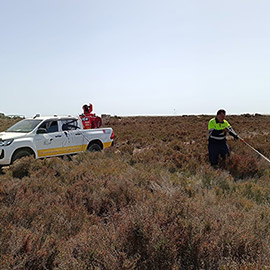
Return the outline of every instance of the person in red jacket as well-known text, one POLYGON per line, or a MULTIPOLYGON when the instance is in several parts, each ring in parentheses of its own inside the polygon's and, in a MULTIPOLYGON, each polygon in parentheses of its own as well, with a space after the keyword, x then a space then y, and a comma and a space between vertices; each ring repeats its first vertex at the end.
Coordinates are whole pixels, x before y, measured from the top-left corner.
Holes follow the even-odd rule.
POLYGON ((83 124, 83 128, 85 129, 98 128, 100 127, 102 123, 102 119, 98 116, 96 116, 93 112, 92 114, 93 109, 93 105, 91 104, 89 104, 89 106, 85 104, 82 108, 84 113, 81 115, 80 116, 81 119, 83 124))

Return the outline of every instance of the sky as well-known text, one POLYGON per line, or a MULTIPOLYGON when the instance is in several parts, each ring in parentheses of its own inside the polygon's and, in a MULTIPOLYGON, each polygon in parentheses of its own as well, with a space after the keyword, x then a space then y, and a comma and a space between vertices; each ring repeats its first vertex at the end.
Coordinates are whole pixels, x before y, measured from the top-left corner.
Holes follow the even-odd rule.
POLYGON ((162 0, 25 0, 0 0, 0 113, 24 115, 30 117, 38 113, 42 115, 79 115, 82 111, 82 105, 92 103, 97 114, 106 114, 123 116, 136 115, 172 115, 195 114, 215 114, 218 109, 223 108, 230 114, 255 113, 270 114, 270 1, 266 0, 162 0))

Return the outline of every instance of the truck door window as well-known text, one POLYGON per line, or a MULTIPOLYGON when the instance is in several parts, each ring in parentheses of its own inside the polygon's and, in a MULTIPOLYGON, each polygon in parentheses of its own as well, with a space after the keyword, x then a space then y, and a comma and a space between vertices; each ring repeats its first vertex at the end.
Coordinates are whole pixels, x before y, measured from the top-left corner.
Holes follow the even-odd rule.
POLYGON ((58 126, 57 121, 46 121, 48 122, 44 122, 40 127, 40 128, 44 128, 47 130, 47 134, 48 133, 58 132, 58 126))
POLYGON ((48 133, 57 132, 58 132, 58 126, 57 121, 53 121, 52 123, 51 121, 51 124, 48 129, 48 133))

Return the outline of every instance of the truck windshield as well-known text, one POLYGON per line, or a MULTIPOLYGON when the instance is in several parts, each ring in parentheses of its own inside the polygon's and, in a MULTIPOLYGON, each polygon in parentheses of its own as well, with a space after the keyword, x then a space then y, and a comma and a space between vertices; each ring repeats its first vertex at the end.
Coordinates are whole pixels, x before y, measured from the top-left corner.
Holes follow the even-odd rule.
POLYGON ((25 119, 15 124, 9 128, 6 132, 13 132, 28 133, 32 131, 42 120, 29 119, 25 119))

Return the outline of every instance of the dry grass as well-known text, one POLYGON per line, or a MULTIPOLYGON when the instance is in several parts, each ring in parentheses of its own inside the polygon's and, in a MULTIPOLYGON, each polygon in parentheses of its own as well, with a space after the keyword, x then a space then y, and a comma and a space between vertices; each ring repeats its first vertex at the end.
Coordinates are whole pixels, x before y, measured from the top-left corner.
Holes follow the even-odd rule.
MULTIPOLYGON (((115 146, 101 153, 83 153, 73 157, 73 161, 57 158, 38 160, 26 158, 16 162, 0 178, 0 269, 118 269, 134 269, 138 270, 155 269, 253 269, 267 269, 270 265, 269 233, 270 225, 270 176, 269 165, 241 143, 229 140, 232 153, 223 170, 214 170, 208 165, 207 148, 207 124, 210 116, 187 116, 185 117, 147 117, 111 118, 108 125, 113 127, 116 135, 115 146)), ((253 117, 248 115, 227 117, 237 132, 264 154, 270 158, 269 136, 270 132, 270 117, 262 116, 253 117)), ((6 129, 8 122, 1 123, 1 130, 6 129)))

